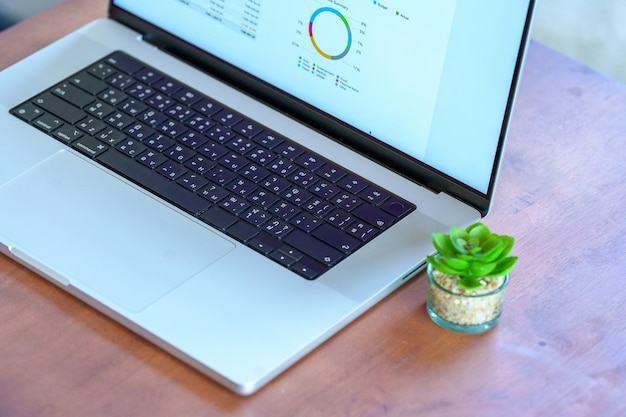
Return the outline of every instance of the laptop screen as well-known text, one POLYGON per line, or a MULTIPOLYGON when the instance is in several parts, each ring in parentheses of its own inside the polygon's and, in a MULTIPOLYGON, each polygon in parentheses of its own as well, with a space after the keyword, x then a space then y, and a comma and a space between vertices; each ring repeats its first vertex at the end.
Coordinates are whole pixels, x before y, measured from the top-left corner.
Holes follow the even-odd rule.
POLYGON ((385 1, 371 0, 306 0, 283 2, 262 0, 114 0, 115 5, 261 79, 415 159, 433 167, 483 194, 487 194, 492 177, 504 116, 530 0, 483 0, 476 2, 449 0, 426 1, 404 0, 385 1))

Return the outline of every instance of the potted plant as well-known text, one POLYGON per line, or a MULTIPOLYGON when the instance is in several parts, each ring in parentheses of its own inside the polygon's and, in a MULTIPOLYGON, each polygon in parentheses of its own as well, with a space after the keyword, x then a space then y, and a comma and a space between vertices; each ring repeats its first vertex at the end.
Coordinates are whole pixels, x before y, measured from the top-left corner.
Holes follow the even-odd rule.
POLYGON ((509 236, 494 234, 483 223, 475 223, 466 228, 452 227, 449 234, 437 233, 432 234, 432 242, 437 252, 434 256, 428 256, 428 290, 427 309, 430 317, 438 325, 449 330, 464 333, 478 333, 486 331, 496 325, 500 317, 506 287, 509 281, 510 273, 518 260, 517 256, 509 256, 514 244, 514 238, 509 236))

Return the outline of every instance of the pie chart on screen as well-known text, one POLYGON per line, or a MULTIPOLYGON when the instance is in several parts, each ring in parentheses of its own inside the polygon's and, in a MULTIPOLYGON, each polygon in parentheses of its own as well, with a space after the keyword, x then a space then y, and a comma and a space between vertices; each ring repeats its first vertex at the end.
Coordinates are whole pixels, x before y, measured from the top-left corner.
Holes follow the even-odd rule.
POLYGON ((349 24, 346 18, 336 9, 329 7, 323 7, 316 10, 312 15, 309 21, 309 37, 312 44, 316 51, 323 57, 329 60, 339 60, 343 58, 350 52, 352 44, 352 32, 349 24))

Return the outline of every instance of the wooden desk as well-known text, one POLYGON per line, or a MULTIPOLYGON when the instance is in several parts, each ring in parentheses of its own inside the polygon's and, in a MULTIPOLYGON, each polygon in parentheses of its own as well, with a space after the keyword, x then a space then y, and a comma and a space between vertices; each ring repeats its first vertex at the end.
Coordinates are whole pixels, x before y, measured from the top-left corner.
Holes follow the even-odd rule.
MULTIPOLYGON (((436 327, 427 317, 424 275, 406 285, 252 397, 242 398, 230 393, 167 354, 8 259, 0 256, 0 415, 9 417, 32 416, 298 416, 622 416, 626 415, 626 286, 623 275, 626 268, 626 88, 540 45, 531 44, 494 209, 486 222, 495 230, 518 237, 516 252, 521 258, 512 278, 501 323, 492 332, 477 336, 459 336, 436 327)), ((105 15, 105 0, 69 0, 59 6, 0 34, 0 69, 94 18, 105 15)))

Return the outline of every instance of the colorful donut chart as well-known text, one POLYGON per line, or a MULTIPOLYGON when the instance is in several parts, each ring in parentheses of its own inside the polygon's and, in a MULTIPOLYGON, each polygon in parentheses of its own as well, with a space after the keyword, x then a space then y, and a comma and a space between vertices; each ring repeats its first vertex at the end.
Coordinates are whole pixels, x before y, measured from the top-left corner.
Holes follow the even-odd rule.
POLYGON ((316 51, 322 56, 327 59, 332 60, 337 60, 341 59, 346 56, 349 52, 352 44, 352 33, 349 25, 347 20, 341 13, 334 9, 329 7, 322 7, 314 12, 310 19, 309 24, 309 36, 312 43, 316 51), (314 20, 322 13, 330 13, 334 14, 339 17, 345 26, 347 33, 347 43, 344 50, 340 53, 336 55, 331 55, 323 51, 316 42, 314 37, 313 30, 314 20))

